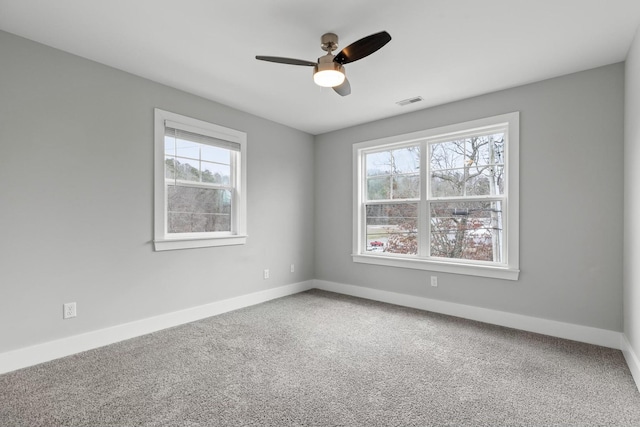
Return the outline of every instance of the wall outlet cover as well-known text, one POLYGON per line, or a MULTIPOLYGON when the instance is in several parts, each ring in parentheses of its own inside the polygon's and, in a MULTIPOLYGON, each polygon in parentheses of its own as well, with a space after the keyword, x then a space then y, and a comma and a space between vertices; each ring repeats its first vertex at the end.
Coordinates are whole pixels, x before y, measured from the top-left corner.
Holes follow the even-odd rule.
POLYGON ((72 318, 77 316, 76 306, 76 302, 72 302, 70 303, 65 303, 63 306, 63 319, 67 319, 72 318))

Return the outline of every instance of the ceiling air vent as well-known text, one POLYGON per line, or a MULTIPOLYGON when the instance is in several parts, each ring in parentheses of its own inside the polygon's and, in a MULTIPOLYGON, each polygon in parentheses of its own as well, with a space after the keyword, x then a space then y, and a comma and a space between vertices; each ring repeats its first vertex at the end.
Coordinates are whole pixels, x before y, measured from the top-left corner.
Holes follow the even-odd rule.
POLYGON ((414 97, 403 100, 396 102, 399 106, 404 106, 412 104, 423 101, 425 100, 420 96, 415 96, 417 97, 414 97))

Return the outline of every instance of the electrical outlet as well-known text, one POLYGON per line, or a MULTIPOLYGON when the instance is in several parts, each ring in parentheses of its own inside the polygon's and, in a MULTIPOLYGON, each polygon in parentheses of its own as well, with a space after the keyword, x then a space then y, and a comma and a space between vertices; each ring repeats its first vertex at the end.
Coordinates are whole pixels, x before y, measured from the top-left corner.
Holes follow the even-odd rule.
POLYGON ((269 269, 264 269, 263 274, 264 279, 269 279, 270 277, 270 273, 269 269))
POLYGON ((63 306, 63 319, 67 319, 76 317, 77 315, 76 306, 76 302, 72 302, 70 303, 65 303, 63 306))
POLYGON ((295 272, 295 266, 296 265, 292 264, 290 266, 290 272, 293 273, 295 272))
POLYGON ((437 287, 438 285, 438 283, 437 276, 431 276, 430 281, 431 279, 431 286, 433 287, 437 287))

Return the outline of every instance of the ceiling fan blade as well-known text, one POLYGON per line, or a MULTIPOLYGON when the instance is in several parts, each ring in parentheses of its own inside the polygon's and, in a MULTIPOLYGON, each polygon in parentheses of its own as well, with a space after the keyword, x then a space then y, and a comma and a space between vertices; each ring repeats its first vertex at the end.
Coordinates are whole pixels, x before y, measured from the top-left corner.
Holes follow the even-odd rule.
POLYGON ((333 87, 334 91, 340 95, 342 96, 346 96, 350 94, 351 93, 351 89, 350 84, 347 78, 345 76, 345 79, 343 83, 337 86, 333 87))
POLYGON ((381 48, 391 40, 391 36, 386 31, 382 31, 363 38, 351 44, 343 49, 335 56, 334 61, 340 64, 350 63, 363 58, 373 53, 381 48))
POLYGON ((310 66, 314 66, 318 63, 309 61, 297 59, 280 57, 266 56, 256 56, 257 60, 279 63, 291 65, 310 66))

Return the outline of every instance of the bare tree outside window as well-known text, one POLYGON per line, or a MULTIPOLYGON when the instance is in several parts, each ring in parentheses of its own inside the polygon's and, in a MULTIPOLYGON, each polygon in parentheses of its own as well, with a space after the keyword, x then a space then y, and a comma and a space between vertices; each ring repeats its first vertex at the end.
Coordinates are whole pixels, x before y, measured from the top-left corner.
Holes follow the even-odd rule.
POLYGON ((417 232, 418 206, 416 202, 420 196, 420 149, 417 145, 392 150, 369 154, 366 159, 367 187, 367 199, 372 202, 366 205, 367 231, 367 250, 403 254, 418 254, 417 232), (387 203, 392 200, 396 203, 387 203))
POLYGON ((430 244, 431 256, 450 258, 502 262, 503 258, 503 249, 502 199, 491 200, 491 196, 500 196, 504 194, 504 132, 430 144, 431 197, 435 199, 451 199, 446 202, 432 202, 430 210, 431 239, 430 244), (475 201, 464 201, 473 198, 488 199, 475 201))

